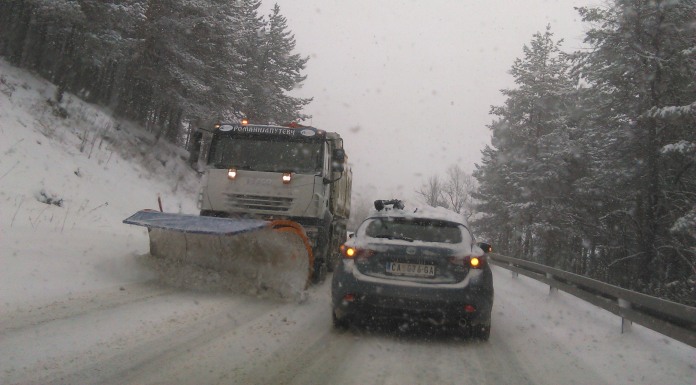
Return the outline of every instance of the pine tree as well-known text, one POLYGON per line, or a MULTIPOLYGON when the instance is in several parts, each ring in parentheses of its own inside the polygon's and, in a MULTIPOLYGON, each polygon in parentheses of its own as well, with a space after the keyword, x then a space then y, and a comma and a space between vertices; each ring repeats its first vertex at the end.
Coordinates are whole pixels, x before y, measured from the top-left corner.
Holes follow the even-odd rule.
POLYGON ((297 113, 312 99, 292 97, 286 94, 306 79, 301 73, 308 59, 292 52, 296 49, 294 35, 288 30, 286 18, 280 14, 280 7, 276 4, 272 10, 267 22, 260 26, 255 37, 251 35, 250 40, 255 43, 255 49, 251 50, 253 60, 248 71, 250 75, 246 83, 249 97, 245 112, 252 121, 282 123, 305 119, 309 116, 297 113))
POLYGON ((548 26, 545 32, 535 34, 529 46, 523 46, 524 58, 515 61, 510 72, 519 88, 501 91, 507 98, 504 105, 492 107, 491 112, 499 118, 489 126, 493 132, 492 145, 484 150, 482 165, 478 165, 475 175, 481 186, 477 199, 481 201, 479 211, 486 213, 484 219, 476 222, 492 221, 500 225, 506 235, 512 237, 503 250, 552 265, 563 265, 569 263, 560 258, 559 250, 572 249, 568 243, 578 242, 578 236, 572 233, 566 218, 568 209, 570 186, 576 176, 570 172, 575 161, 571 139, 570 107, 574 88, 568 75, 569 63, 560 50, 561 41, 554 41, 552 32, 548 26))

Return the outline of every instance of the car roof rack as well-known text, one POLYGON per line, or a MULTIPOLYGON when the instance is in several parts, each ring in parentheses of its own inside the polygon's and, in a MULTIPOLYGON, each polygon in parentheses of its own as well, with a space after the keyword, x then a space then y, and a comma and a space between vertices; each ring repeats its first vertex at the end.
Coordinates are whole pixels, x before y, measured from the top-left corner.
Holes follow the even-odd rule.
POLYGON ((381 211, 385 209, 388 210, 390 209, 385 206, 390 205, 391 205, 393 210, 394 209, 398 209, 403 210, 405 206, 404 205, 402 201, 397 199, 394 199, 390 200, 375 200, 374 202, 374 206, 377 211, 381 211))

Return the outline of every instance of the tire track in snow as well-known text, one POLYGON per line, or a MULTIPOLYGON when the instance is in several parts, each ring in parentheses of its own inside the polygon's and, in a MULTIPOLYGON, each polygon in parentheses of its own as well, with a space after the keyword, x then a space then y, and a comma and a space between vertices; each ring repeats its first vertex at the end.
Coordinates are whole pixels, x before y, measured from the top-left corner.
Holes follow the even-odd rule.
POLYGON ((449 384, 510 383, 521 384, 529 384, 528 374, 513 355, 506 351, 504 343, 500 344, 494 335, 489 342, 482 342, 472 339, 458 337, 454 331, 425 328, 403 330, 391 325, 367 329, 349 330, 345 337, 352 336, 355 341, 350 353, 343 356, 343 360, 336 363, 334 384, 368 383, 373 384, 401 384, 405 383, 422 384, 440 383, 449 384))
POLYGON ((50 303, 39 305, 31 305, 27 308, 20 308, 0 316, 0 338, 5 335, 19 331, 23 329, 35 327, 53 321, 78 317, 82 315, 126 305, 154 298, 173 293, 176 289, 164 287, 155 281, 117 286, 97 292, 82 292, 71 295, 66 298, 56 299, 50 303))
POLYGON ((230 383, 251 384, 340 384, 363 383, 386 384, 411 383, 531 383, 529 375, 509 348, 495 337, 489 343, 479 343, 472 340, 455 337, 451 333, 426 331, 402 332, 382 328, 376 331, 356 326, 345 332, 333 330, 330 316, 330 298, 318 298, 311 306, 291 310, 283 309, 280 313, 284 319, 293 320, 296 312, 303 312, 309 322, 298 327, 283 329, 285 336, 277 340, 257 340, 257 346, 264 346, 263 351, 256 351, 244 360, 232 360, 229 371, 219 376, 215 380, 211 377, 206 382, 222 384, 230 383))
POLYGON ((232 301, 227 297, 205 296, 198 294, 175 293, 169 295, 149 298, 113 308, 97 310, 70 318, 47 322, 31 327, 23 328, 6 334, 0 341, 0 383, 47 383, 67 373, 75 372, 89 364, 119 354, 141 344, 175 333, 178 329, 205 319, 217 313, 232 301))
POLYGON ((150 363, 136 374, 129 376, 127 382, 140 383, 204 383, 209 384, 220 383, 225 384, 236 383, 243 384, 270 383, 254 377, 259 370, 265 373, 262 378, 269 378, 269 373, 275 373, 278 369, 278 364, 265 367, 267 363, 280 362, 277 357, 284 356, 289 347, 299 341, 300 346, 304 346, 319 333, 330 330, 330 319, 325 318, 325 325, 318 325, 317 314, 328 313, 326 301, 316 298, 326 293, 321 287, 313 286, 307 291, 308 299, 302 303, 287 303, 267 302, 263 310, 250 314, 246 305, 241 307, 245 323, 230 327, 221 326, 211 331, 216 337, 192 347, 183 354, 169 356, 166 360, 159 360, 150 363))
POLYGON ((347 334, 334 331, 330 317, 330 307, 321 302, 313 305, 310 314, 314 315, 311 323, 302 326, 302 330, 294 330, 291 335, 276 346, 272 354, 262 359, 255 358, 253 369, 240 375, 238 379, 240 383, 259 384, 313 384, 336 383, 332 380, 338 373, 337 369, 350 353, 356 343, 356 337, 347 334), (310 378, 305 377, 309 374, 310 378))
MULTIPOLYGON (((106 361, 105 364, 114 366, 108 375, 90 376, 84 372, 101 370, 95 367, 82 370, 83 375, 75 374, 65 379, 83 382, 87 379, 93 378, 90 382, 107 383, 225 383, 236 383, 245 384, 262 383, 251 377, 250 373, 263 368, 267 362, 272 362, 298 340, 306 339, 304 347, 317 336, 331 331, 331 326, 327 300, 318 298, 326 295, 328 287, 313 287, 309 288, 307 301, 302 303, 281 303, 250 298, 234 298, 238 303, 229 307, 237 322, 202 319, 198 323, 208 330, 174 342, 157 340, 141 351, 128 348, 129 362, 116 362, 106 361)), ((268 373, 275 373, 280 365, 267 368, 265 378, 270 378, 268 373)), ((332 341, 327 334, 323 341, 332 341)), ((116 361, 125 361, 117 357, 116 361)))
MULTIPOLYGON (((113 350, 85 366, 73 370, 60 376, 47 376, 38 382, 45 384, 86 383, 114 384, 131 383, 143 383, 137 378, 155 373, 161 373, 161 369, 177 357, 185 357, 190 364, 197 365, 201 362, 190 360, 190 352, 219 338, 223 334, 236 329, 240 325, 262 316, 278 305, 271 302, 239 296, 225 300, 222 306, 217 307, 215 312, 201 318, 193 317, 183 324, 153 339, 144 341, 120 349, 113 355, 113 350), (235 311, 240 308, 245 311, 240 314, 235 311)), ((168 375, 168 383, 174 382, 176 378, 168 375)))

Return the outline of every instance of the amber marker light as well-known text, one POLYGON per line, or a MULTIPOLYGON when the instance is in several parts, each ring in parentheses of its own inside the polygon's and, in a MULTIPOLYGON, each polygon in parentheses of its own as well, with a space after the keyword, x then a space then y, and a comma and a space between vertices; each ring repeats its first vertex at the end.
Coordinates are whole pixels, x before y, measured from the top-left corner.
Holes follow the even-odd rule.
POLYGON ((244 126, 248 125, 249 123, 248 119, 244 118, 246 119, 241 119, 241 124, 244 126))
POLYGON ((292 178, 292 174, 288 172, 284 173, 283 172, 282 180, 284 184, 288 184, 291 182, 292 178))
POLYGON ((357 261, 361 261, 371 257, 374 255, 374 251, 367 249, 360 249, 353 247, 346 247, 344 244, 341 248, 341 252, 343 256, 347 259, 354 259, 357 261))
POLYGON ((471 257, 470 261, 470 265, 475 268, 480 266, 481 261, 476 257, 471 257))
POLYGON ((237 169, 235 168, 232 168, 228 169, 228 179, 233 180, 236 178, 237 174, 237 169))

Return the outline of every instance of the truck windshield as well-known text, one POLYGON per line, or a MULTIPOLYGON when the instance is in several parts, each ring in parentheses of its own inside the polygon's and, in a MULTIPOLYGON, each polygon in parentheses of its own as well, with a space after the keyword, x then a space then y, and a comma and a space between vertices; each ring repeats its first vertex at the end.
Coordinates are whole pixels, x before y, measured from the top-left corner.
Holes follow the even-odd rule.
POLYGON ((228 136, 218 136, 213 140, 208 164, 218 168, 226 168, 235 167, 242 170, 249 170, 271 172, 285 172, 289 171, 297 173, 312 174, 321 171, 323 162, 322 157, 322 142, 292 141, 276 141, 252 138, 243 138, 228 136))

